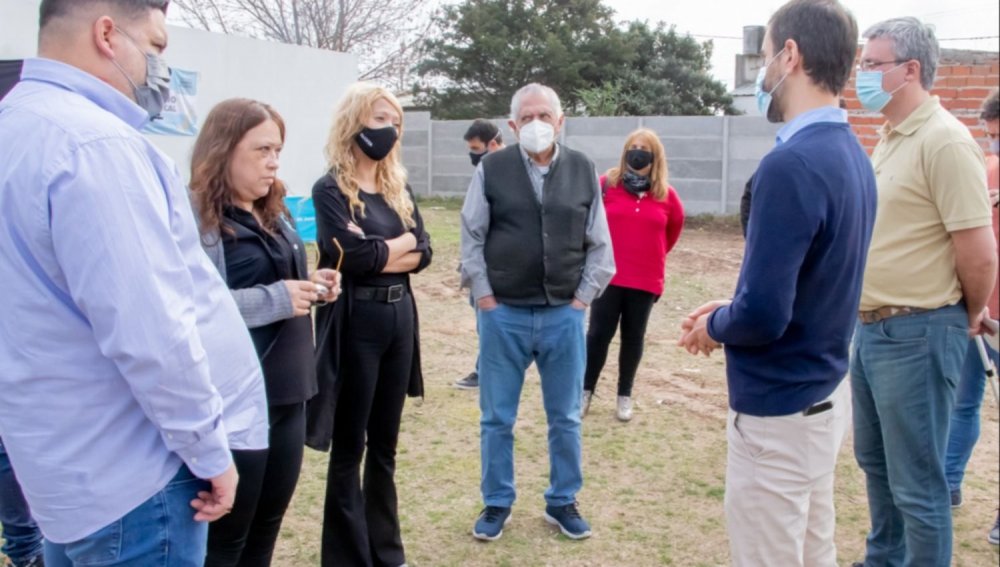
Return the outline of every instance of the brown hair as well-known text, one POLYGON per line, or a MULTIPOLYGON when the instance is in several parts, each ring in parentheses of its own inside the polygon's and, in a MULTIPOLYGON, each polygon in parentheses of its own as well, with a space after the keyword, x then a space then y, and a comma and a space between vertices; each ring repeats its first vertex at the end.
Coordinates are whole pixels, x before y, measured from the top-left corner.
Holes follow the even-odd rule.
POLYGON ((626 138, 618 166, 610 169, 606 174, 606 183, 608 187, 613 187, 619 184, 624 173, 628 169, 626 163, 626 154, 633 143, 637 141, 642 141, 649 147, 652 154, 652 167, 649 174, 650 180, 650 195, 660 202, 666 198, 668 191, 668 169, 665 150, 656 132, 647 128, 641 128, 634 131, 626 138))
MULTIPOLYGON (((195 143, 192 156, 190 188, 202 235, 225 232, 232 235, 233 230, 222 223, 223 209, 232 203, 232 190, 229 175, 229 166, 234 150, 247 132, 268 120, 274 121, 279 129, 282 142, 285 138, 285 125, 280 115, 269 105, 249 99, 236 98, 226 100, 216 105, 210 112, 195 143)), ((291 216, 284 202, 286 191, 284 184, 276 178, 267 195, 255 201, 253 207, 263 227, 272 232, 278 230, 278 223, 282 216, 291 216)))

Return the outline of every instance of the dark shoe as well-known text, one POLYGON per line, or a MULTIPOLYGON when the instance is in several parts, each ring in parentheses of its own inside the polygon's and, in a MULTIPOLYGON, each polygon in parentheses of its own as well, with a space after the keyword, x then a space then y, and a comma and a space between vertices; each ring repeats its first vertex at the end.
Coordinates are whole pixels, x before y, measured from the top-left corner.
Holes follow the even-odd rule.
POLYGON ((574 501, 574 503, 562 506, 546 506, 544 517, 547 522, 558 527, 563 534, 568 537, 575 540, 584 539, 591 536, 591 530, 589 525, 578 512, 577 505, 574 501))
POLYGON ((853 562, 851 566, 852 567, 864 567, 864 563, 862 562, 853 562))
POLYGON ((457 381, 452 385, 456 388, 466 390, 471 390, 478 389, 479 385, 479 378, 477 372, 473 372, 465 377, 457 381))
POLYGON ((961 488, 950 491, 950 503, 952 509, 956 509, 962 506, 963 499, 962 497, 961 488))
POLYGON ((993 527, 989 533, 987 538, 989 543, 993 545, 1000 545, 1000 514, 999 512, 993 527))
POLYGON ((511 507, 506 507, 486 506, 481 512, 473 528, 472 535, 477 539, 485 541, 494 541, 498 539, 502 536, 504 527, 510 522, 511 516, 511 507))

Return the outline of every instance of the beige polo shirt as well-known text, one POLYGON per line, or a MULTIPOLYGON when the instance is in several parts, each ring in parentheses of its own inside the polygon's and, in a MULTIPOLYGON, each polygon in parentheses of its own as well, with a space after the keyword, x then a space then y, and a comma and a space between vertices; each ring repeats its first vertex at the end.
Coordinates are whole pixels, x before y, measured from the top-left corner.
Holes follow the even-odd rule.
POLYGON ((866 311, 885 306, 908 306, 932 309, 957 303, 962 297, 962 289, 955 270, 955 255, 949 232, 991 226, 990 206, 987 195, 985 161, 982 152, 965 126, 940 105, 937 96, 930 98, 894 129, 887 122, 880 131, 881 138, 872 155, 878 190, 878 208, 864 278, 860 309, 866 311))

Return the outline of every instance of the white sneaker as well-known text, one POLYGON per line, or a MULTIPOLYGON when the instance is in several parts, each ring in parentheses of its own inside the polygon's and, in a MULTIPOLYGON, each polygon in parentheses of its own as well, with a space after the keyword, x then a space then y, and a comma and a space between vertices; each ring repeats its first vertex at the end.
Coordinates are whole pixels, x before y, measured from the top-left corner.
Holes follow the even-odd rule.
POLYGON ((582 398, 581 403, 581 417, 584 417, 588 414, 592 399, 593 395, 593 392, 588 390, 583 390, 582 398))
POLYGON ((616 415, 618 420, 625 422, 630 421, 633 415, 633 405, 632 398, 628 396, 617 396, 617 410, 616 415))

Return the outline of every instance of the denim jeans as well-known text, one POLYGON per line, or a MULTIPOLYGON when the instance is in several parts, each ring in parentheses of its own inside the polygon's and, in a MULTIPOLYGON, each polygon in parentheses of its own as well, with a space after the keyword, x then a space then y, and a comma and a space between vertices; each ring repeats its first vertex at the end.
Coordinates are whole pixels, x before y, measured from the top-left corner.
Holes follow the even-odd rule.
POLYGON ((199 491, 211 490, 209 483, 193 476, 186 466, 182 465, 177 474, 164 488, 120 519, 80 540, 66 544, 57 544, 45 541, 45 560, 47 567, 83 567, 92 566, 111 567, 201 567, 205 561, 208 523, 194 521, 195 510, 189 505, 199 491))
POLYGON ((37 526, 31 517, 30 511, 14 473, 1 438, 0 440, 0 525, 2 525, 4 543, 2 551, 11 561, 15 567, 23 564, 41 555, 43 551, 42 536, 37 526))
POLYGON ((482 493, 485 505, 511 507, 516 498, 514 477, 513 434, 526 369, 534 360, 540 373, 543 403, 547 418, 550 467, 550 485, 545 494, 546 503, 556 506, 571 504, 582 486, 580 413, 585 355, 583 324, 584 312, 568 305, 555 307, 519 307, 501 304, 496 309, 478 312, 480 339, 480 378, 482 493))
POLYGON ((897 566, 945 567, 950 564, 952 552, 952 528, 950 503, 944 465, 949 423, 968 342, 966 309, 960 304, 917 314, 894 317, 877 323, 857 325, 852 349, 851 372, 854 412, 855 456, 866 477, 871 523, 866 549, 865 567, 897 566))
MULTIPOLYGON (((955 407, 952 415, 946 457, 946 474, 949 490, 958 490, 961 486, 967 464, 980 434, 980 409, 983 400, 986 384, 985 370, 975 340, 970 340, 956 397, 955 407)), ((1000 354, 986 343, 986 351, 996 367, 1000 367, 1000 354)))

